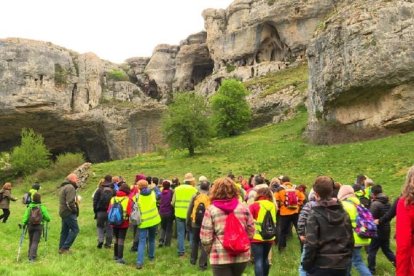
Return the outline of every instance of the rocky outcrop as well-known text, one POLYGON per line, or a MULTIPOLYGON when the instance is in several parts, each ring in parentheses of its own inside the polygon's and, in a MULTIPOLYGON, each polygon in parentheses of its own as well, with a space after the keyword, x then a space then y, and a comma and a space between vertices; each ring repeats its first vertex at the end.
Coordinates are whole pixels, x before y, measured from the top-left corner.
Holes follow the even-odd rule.
POLYGON ((324 142, 325 136, 329 136, 329 128, 349 130, 354 134, 374 129, 379 133, 385 130, 409 131, 414 129, 414 108, 411 104, 414 98, 414 3, 410 1, 352 1, 352 6, 345 2, 331 17, 325 21, 319 30, 314 40, 310 43, 307 54, 310 68, 309 105, 310 118, 308 130, 309 137, 317 141, 324 142))
POLYGON ((84 152, 88 160, 95 161, 122 158, 141 152, 154 150, 157 143, 161 143, 159 136, 159 122, 163 106, 155 103, 145 95, 137 85, 119 78, 129 79, 120 66, 101 60, 93 54, 79 54, 50 43, 20 39, 1 39, 0 44, 0 123, 0 151, 5 151, 18 144, 21 128, 32 128, 44 136, 46 144, 53 154, 65 152, 84 152))
POLYGON ((290 61, 304 58, 307 45, 312 37, 314 31, 320 21, 334 9, 335 0, 316 0, 302 1, 280 0, 276 1, 262 0, 236 0, 225 10, 208 9, 203 12, 207 34, 207 44, 217 70, 229 64, 237 66, 253 65, 258 63, 270 61, 290 61))

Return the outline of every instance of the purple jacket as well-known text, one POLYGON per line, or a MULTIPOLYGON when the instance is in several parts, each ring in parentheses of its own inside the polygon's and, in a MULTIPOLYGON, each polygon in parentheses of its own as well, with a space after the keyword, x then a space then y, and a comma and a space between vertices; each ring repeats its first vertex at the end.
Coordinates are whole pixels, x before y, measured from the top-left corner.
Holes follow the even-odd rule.
POLYGON ((159 213, 162 216, 168 216, 173 214, 173 207, 171 204, 173 194, 172 190, 168 189, 164 189, 161 194, 160 198, 159 213))

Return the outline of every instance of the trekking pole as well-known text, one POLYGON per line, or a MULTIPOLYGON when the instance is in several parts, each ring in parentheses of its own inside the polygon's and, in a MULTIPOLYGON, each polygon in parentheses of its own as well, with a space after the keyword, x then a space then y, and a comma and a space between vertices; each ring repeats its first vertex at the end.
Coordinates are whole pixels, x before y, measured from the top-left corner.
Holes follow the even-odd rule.
POLYGON ((20 255, 21 253, 21 249, 25 235, 27 231, 27 226, 25 225, 23 225, 22 233, 21 235, 18 249, 17 262, 19 262, 20 255))

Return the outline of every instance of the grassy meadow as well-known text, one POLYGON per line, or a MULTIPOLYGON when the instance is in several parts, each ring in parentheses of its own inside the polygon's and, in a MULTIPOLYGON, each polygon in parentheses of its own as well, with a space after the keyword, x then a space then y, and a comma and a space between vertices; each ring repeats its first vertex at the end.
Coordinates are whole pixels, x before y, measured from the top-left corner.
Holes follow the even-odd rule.
MULTIPOLYGON (((307 120, 306 112, 300 111, 295 119, 279 124, 256 129, 237 137, 214 140, 209 147, 197 153, 195 157, 189 158, 186 151, 174 151, 160 148, 156 153, 138 155, 128 159, 92 165, 92 174, 84 188, 78 192, 83 197, 79 219, 80 233, 72 248, 73 252, 67 255, 58 255, 58 243, 60 228, 60 219, 58 215, 58 198, 56 188, 62 180, 44 183, 42 187, 43 203, 47 206, 52 217, 52 221, 49 226, 49 237, 47 242, 42 241, 39 246, 38 259, 37 263, 29 263, 27 259, 27 235, 23 246, 20 262, 15 261, 21 232, 17 226, 22 217, 25 207, 20 201, 11 203, 11 217, 6 224, 0 223, 0 256, 1 260, 0 275, 122 275, 126 274, 149 275, 211 275, 210 269, 205 272, 200 271, 189 263, 189 259, 179 259, 177 255, 175 239, 171 248, 156 248, 156 260, 151 263, 145 258, 144 268, 139 271, 135 269, 136 253, 128 252, 132 242, 131 231, 127 236, 124 257, 128 264, 124 266, 116 264, 112 260, 112 250, 96 248, 97 238, 92 209, 92 195, 100 178, 107 174, 124 176, 130 185, 137 173, 166 178, 178 176, 181 180, 186 172, 192 172, 197 178, 202 174, 212 180, 231 171, 236 175, 248 176, 253 173, 264 172, 268 178, 280 175, 289 175, 295 184, 305 184, 310 188, 317 175, 327 175, 344 184, 353 184, 356 175, 362 173, 368 175, 377 183, 382 184, 385 191, 392 199, 399 194, 408 168, 414 163, 414 152, 409 150, 414 143, 414 132, 370 141, 330 146, 317 146, 306 143, 301 137, 307 120)), ((299 245, 295 238, 290 238, 287 250, 281 254, 274 250, 270 275, 298 275, 299 245)), ((379 251, 377 258, 377 275, 394 275, 394 269, 379 251)), ((12 194, 20 199, 24 192, 31 185, 22 183, 15 187, 12 194)), ((253 266, 249 265, 245 275, 254 275, 253 266)), ((392 240, 393 249, 396 243, 392 240)), ((188 243, 186 247, 189 256, 188 243)))

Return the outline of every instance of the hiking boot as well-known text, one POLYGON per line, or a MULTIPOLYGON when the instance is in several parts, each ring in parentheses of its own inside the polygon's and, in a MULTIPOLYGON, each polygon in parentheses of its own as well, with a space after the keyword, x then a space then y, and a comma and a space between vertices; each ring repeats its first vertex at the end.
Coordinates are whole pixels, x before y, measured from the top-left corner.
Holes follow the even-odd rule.
POLYGON ((143 265, 138 265, 140 264, 136 265, 136 269, 140 270, 141 269, 143 268, 143 265))
POLYGON ((126 264, 125 260, 121 258, 122 259, 118 259, 115 261, 119 264, 124 264, 122 265, 126 264))
POLYGON ((99 242, 97 245, 97 248, 100 249, 102 248, 103 244, 103 242, 99 242))
POLYGON ((69 249, 64 248, 60 248, 62 249, 59 249, 59 254, 65 254, 70 253, 69 249))
POLYGON ((111 244, 106 244, 103 246, 107 249, 110 249, 111 248, 111 244))
POLYGON ((165 245, 161 243, 157 246, 160 248, 161 248, 165 245))
POLYGON ((113 256, 113 260, 117 261, 118 259, 118 257, 117 256, 113 256))
POLYGON ((177 256, 181 259, 185 259, 186 257, 187 256, 183 253, 181 253, 177 256))

